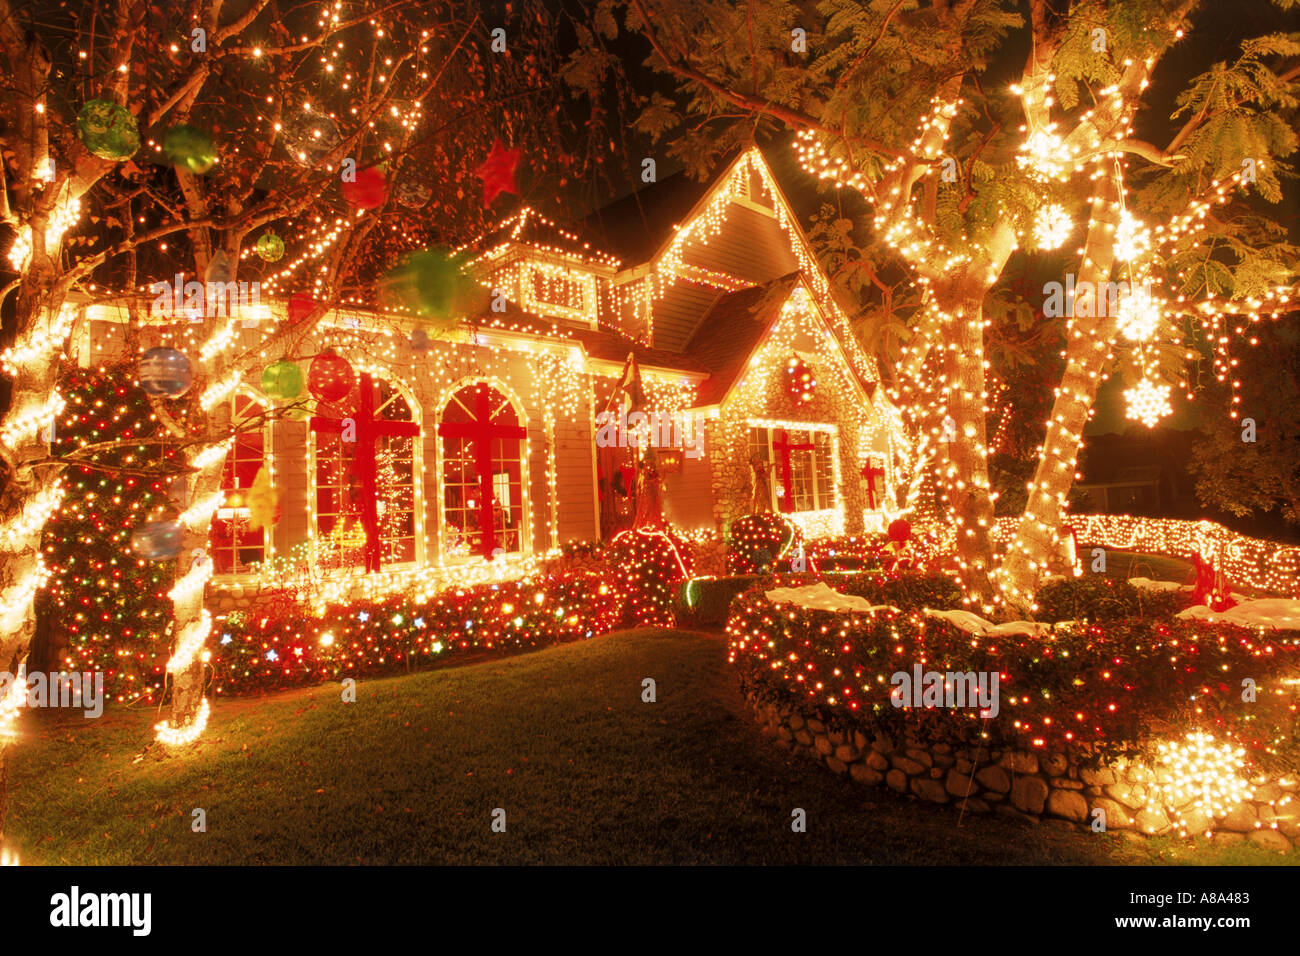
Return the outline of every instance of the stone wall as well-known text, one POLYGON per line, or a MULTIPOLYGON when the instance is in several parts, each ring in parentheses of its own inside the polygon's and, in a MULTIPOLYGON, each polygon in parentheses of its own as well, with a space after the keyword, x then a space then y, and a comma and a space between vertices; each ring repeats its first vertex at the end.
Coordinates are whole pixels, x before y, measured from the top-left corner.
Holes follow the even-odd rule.
POLYGON ((950 804, 968 813, 1009 815, 1024 822, 1091 830, 1096 808, 1104 811, 1105 829, 1133 835, 1162 835, 1177 831, 1167 810, 1182 810, 1188 834, 1201 838, 1208 829, 1217 845, 1247 840, 1283 853, 1300 844, 1300 796, 1296 777, 1253 778, 1254 797, 1237 805, 1226 817, 1214 821, 1183 808, 1147 809, 1147 786, 1166 772, 1120 759, 1101 769, 1086 768, 1062 754, 1039 754, 983 748, 976 751, 910 739, 894 741, 880 734, 870 740, 863 733, 832 730, 821 721, 790 706, 761 702, 751 694, 748 700, 764 732, 784 748, 805 755, 863 785, 880 786, 936 804, 950 804))
POLYGON ((209 582, 205 594, 204 607, 218 618, 236 610, 248 613, 286 599, 286 593, 283 589, 261 586, 251 581, 246 584, 216 584, 209 582))

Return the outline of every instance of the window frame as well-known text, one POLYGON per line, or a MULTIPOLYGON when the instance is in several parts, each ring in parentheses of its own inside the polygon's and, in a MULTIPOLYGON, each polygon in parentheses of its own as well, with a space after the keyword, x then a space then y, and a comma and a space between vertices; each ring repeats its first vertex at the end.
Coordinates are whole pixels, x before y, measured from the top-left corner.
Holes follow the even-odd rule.
MULTIPOLYGON (((274 462, 274 443, 275 435, 272 422, 268 417, 258 429, 248 429, 235 435, 231 447, 223 458, 221 466, 223 478, 221 492, 225 495, 229 489, 224 488, 224 473, 238 446, 239 435, 260 430, 262 443, 262 467, 268 470, 271 480, 272 488, 278 491, 278 485, 274 462)), ((242 398, 268 412, 274 408, 270 398, 246 386, 238 386, 229 399, 232 429, 237 422, 235 405, 242 398)), ((257 577, 258 572, 246 564, 243 570, 214 572, 213 581, 217 584, 233 583, 250 580, 257 577)), ((275 556, 274 526, 263 529, 262 558, 253 564, 264 564, 275 556)), ((222 506, 213 512, 208 528, 207 541, 207 550, 212 557, 215 568, 218 550, 213 543, 214 522, 218 520, 233 520, 218 518, 224 505, 224 496, 222 506)), ((238 567, 239 545, 231 543, 232 567, 238 567)), ((248 490, 237 486, 228 491, 248 490)))
MULTIPOLYGON (((842 486, 838 427, 834 424, 810 422, 790 422, 756 419, 746 419, 746 461, 752 460, 755 448, 754 431, 760 431, 764 439, 760 446, 764 449, 769 467, 767 477, 769 502, 774 512, 793 517, 839 514, 842 509, 842 486), (795 508, 783 512, 780 507, 781 496, 777 493, 781 483, 773 446, 776 434, 784 429, 792 442, 803 443, 796 433, 806 433, 809 441, 816 445, 818 436, 826 436, 828 444, 825 450, 825 460, 816 447, 812 453, 812 473, 809 488, 813 501, 813 507, 803 510, 795 508), (821 485, 823 476, 828 480, 829 488, 823 492, 821 485), (829 465, 829 475, 823 475, 821 469, 829 465)), ((792 487, 800 479, 792 473, 792 487)), ((796 501, 800 493, 796 488, 796 501)))
POLYGON ((506 557, 528 558, 534 554, 531 482, 531 445, 530 422, 523 404, 515 392, 500 378, 493 376, 464 376, 442 392, 435 407, 436 423, 434 428, 436 500, 438 537, 437 548, 439 564, 443 566, 454 565, 486 564, 488 559, 478 554, 448 554, 448 520, 447 522, 444 438, 436 429, 443 423, 445 413, 453 397, 462 390, 484 383, 500 394, 510 406, 525 431, 524 437, 520 439, 520 505, 519 550, 506 552, 506 557))
MULTIPOLYGON (((366 373, 375 381, 388 384, 406 403, 411 412, 410 421, 420 427, 420 433, 412 438, 412 504, 414 545, 412 561, 382 563, 380 572, 411 570, 425 566, 427 557, 423 476, 424 468, 423 447, 426 434, 422 407, 413 390, 390 370, 365 363, 350 355, 344 355, 352 365, 357 374, 366 373)), ((306 465, 306 494, 308 510, 307 528, 310 542, 314 547, 323 536, 319 526, 318 494, 317 467, 320 447, 316 432, 307 421, 306 433, 307 458, 306 465)), ((353 574, 365 568, 360 565, 338 568, 317 568, 315 572, 327 577, 339 577, 353 574)))

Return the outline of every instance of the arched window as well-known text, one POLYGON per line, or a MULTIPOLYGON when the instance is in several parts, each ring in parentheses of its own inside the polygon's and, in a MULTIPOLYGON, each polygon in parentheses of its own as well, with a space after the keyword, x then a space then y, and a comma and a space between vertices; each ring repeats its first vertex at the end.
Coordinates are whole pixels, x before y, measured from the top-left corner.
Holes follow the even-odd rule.
POLYGON ((272 476, 269 449, 269 427, 257 421, 270 409, 262 402, 242 391, 232 397, 232 426, 237 431, 233 445, 226 456, 221 487, 226 497, 211 520, 209 547, 216 574, 239 574, 249 572, 252 564, 266 560, 269 541, 268 528, 261 526, 253 528, 253 500, 260 473, 265 469, 260 481, 269 489, 272 476))
POLYGON ((527 547, 525 474, 526 423, 508 396, 494 385, 482 381, 464 385, 454 391, 442 410, 438 431, 440 440, 442 479, 442 550, 445 560, 475 556, 491 557, 498 549, 508 553, 523 552, 527 547))
POLYGON ((418 418, 414 406, 392 382, 361 373, 351 393, 338 403, 334 414, 312 417, 315 480, 314 517, 318 559, 325 569, 364 567, 373 571, 385 566, 416 563, 419 559, 417 491, 420 451, 418 418))

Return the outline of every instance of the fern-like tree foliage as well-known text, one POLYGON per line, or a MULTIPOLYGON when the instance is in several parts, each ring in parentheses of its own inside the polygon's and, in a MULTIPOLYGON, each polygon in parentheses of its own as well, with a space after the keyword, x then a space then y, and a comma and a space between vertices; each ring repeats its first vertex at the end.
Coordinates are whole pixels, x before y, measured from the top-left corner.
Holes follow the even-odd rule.
MULTIPOLYGON (((1293 526, 1300 525, 1300 422, 1295 414, 1300 405, 1300 330, 1289 324, 1260 328, 1258 345, 1244 353, 1235 371, 1242 383, 1237 395, 1232 418, 1217 415, 1207 416, 1197 431, 1190 466, 1196 480, 1196 493, 1200 503, 1242 517, 1263 518, 1272 515, 1293 526)), ((1218 400, 1231 402, 1229 384, 1214 382, 1207 390, 1218 400)))
POLYGON ((892 350, 894 395, 922 447, 932 448, 947 416, 958 428, 937 465, 957 562, 972 598, 991 610, 998 604, 1024 605, 1061 558, 1061 524, 1085 427, 1101 381, 1114 374, 1124 378, 1130 417, 1152 426, 1189 387, 1189 360, 1230 367, 1229 349, 1277 311, 1297 276, 1296 249, 1285 242, 1279 205, 1293 152, 1300 36, 1284 28, 1293 0, 1248 2, 1254 22, 1278 21, 1277 29, 1239 43, 1223 61, 1189 69, 1186 46, 1197 29, 1213 31, 1224 14, 1199 0, 1054 1, 1044 0, 825 0, 813 4, 756 0, 601 0, 589 41, 570 66, 578 81, 600 75, 603 44, 625 32, 643 38, 651 67, 674 80, 672 92, 649 95, 640 118, 642 132, 660 136, 672 153, 700 175, 737 144, 791 140, 803 168, 862 200, 871 253, 851 255, 848 228, 826 213, 820 230, 831 272, 872 291, 870 309, 885 317, 859 324, 883 358, 892 350), (1028 306, 1058 326, 1064 362, 1044 384, 1051 403, 1013 541, 997 556, 991 538, 994 513, 987 414, 1005 383, 989 381, 990 327, 1008 300, 1010 276, 1035 275, 1028 306), (916 306, 883 276, 905 276, 916 306))

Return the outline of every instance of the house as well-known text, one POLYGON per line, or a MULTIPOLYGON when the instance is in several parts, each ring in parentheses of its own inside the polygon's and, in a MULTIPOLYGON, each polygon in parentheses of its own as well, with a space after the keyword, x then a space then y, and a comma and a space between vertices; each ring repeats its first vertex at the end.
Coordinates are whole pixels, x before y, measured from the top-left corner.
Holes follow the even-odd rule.
MULTIPOLYGON (((227 454, 226 499, 214 519, 215 587, 237 588, 250 581, 253 566, 292 556, 312 574, 338 580, 338 594, 370 578, 436 574, 530 560, 569 542, 604 539, 629 525, 634 442, 655 444, 666 516, 684 532, 716 532, 760 504, 785 513, 810 536, 848 534, 883 525, 899 462, 901 425, 879 382, 876 362, 860 348, 760 150, 740 154, 706 184, 672 176, 575 223, 556 224, 526 207, 463 249, 470 273, 491 293, 484 308, 444 335, 423 337, 410 317, 340 308, 329 313, 293 360, 306 371, 316 361, 353 374, 336 400, 243 433, 227 454), (259 474, 277 493, 280 517, 269 532, 249 527, 250 503, 259 474), (633 408, 661 424, 651 436, 624 399, 635 394, 633 408)), ((124 347, 123 314, 94 305, 84 324, 81 361, 102 363, 124 347)), ((234 331, 244 349, 265 340, 280 302, 243 311, 234 331)), ((229 395, 237 419, 268 410, 277 402, 249 380, 229 395)), ((146 330, 155 342, 191 350, 183 324, 146 330)), ((270 351, 268 365, 285 357, 270 351)))

